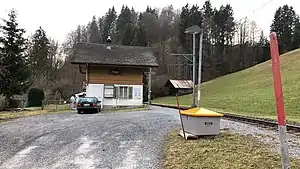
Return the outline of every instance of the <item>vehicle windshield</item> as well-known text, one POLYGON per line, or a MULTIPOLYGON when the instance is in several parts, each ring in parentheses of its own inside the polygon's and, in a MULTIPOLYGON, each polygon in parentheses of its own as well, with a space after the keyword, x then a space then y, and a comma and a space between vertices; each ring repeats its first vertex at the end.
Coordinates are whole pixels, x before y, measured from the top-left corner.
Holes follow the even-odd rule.
POLYGON ((81 98, 80 97, 79 102, 95 102, 96 100, 96 98, 92 97, 87 97, 83 98, 81 98))

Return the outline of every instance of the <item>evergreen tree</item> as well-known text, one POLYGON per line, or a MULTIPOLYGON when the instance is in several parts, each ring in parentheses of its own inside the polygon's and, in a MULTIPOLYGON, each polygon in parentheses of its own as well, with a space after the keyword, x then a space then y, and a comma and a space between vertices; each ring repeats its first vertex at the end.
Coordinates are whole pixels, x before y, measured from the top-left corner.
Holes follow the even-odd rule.
POLYGON ((202 27, 203 18, 202 13, 202 12, 199 8, 199 6, 195 5, 193 5, 190 10, 190 14, 189 23, 190 26, 195 25, 199 25, 197 26, 202 27))
POLYGON ((100 17, 99 16, 98 23, 99 27, 98 25, 99 31, 99 35, 100 33, 101 39, 100 41, 102 44, 103 40, 103 36, 102 38, 104 26, 104 17, 100 17))
POLYGON ((85 26, 81 26, 81 33, 80 34, 81 38, 80 36, 80 41, 77 42, 80 42, 87 43, 88 41, 88 34, 87 27, 85 26))
POLYGON ((203 30, 203 40, 204 44, 209 44, 211 43, 211 39, 212 23, 213 11, 212 6, 210 2, 210 0, 207 0, 203 6, 202 10, 203 12, 203 26, 202 24, 203 30))
POLYGON ((214 26, 212 28, 212 35, 216 48, 216 71, 218 71, 220 75, 226 74, 227 69, 227 65, 222 63, 224 63, 224 59, 227 47, 231 45, 235 29, 235 24, 234 20, 232 7, 228 4, 225 6, 221 6, 219 10, 215 9, 214 10, 214 15, 212 19, 213 21, 214 26))
MULTIPOLYGON (((182 11, 180 16, 180 20, 179 24, 180 30, 179 38, 185 52, 188 53, 192 53, 192 36, 188 35, 185 33, 184 33, 187 28, 194 25, 199 25, 197 26, 202 27, 203 17, 202 12, 197 5, 193 5, 190 9, 188 3, 186 6, 182 8, 182 11)), ((196 35, 197 42, 198 42, 199 36, 199 34, 196 35)), ((197 46, 199 46, 198 44, 197 46)))
POLYGON ((112 36, 112 41, 115 42, 115 38, 116 34, 115 36, 116 23, 115 25, 116 19, 117 17, 116 12, 114 7, 113 7, 109 9, 104 18, 103 25, 103 26, 102 43, 106 43, 106 38, 107 40, 108 35, 112 36))
POLYGON ((143 21, 144 21, 143 19, 143 15, 141 12, 138 18, 138 24, 136 33, 135 38, 136 40, 135 45, 140 46, 147 46, 147 42, 146 35, 145 27, 143 21))
POLYGON ((131 19, 134 25, 137 25, 138 17, 138 12, 135 11, 133 7, 131 9, 131 19))
POLYGON ((292 41, 293 45, 292 44, 293 48, 294 49, 300 48, 300 26, 299 17, 297 17, 293 33, 293 37, 292 41))
POLYGON ((133 42, 135 27, 135 14, 134 9, 130 10, 128 7, 123 5, 121 11, 120 15, 118 17, 116 24, 117 42, 118 43, 124 45, 131 45, 133 42))
POLYGON ((160 32, 159 36, 161 37, 160 39, 161 43, 166 41, 175 35, 174 28, 173 24, 171 23, 174 23, 175 15, 174 10, 172 5, 169 6, 164 8, 163 8, 159 17, 160 25, 160 32))
POLYGON ((157 10, 150 8, 152 7, 147 7, 146 11, 144 12, 143 13, 143 21, 146 34, 147 44, 147 46, 152 46, 156 43, 159 42, 159 38, 157 32, 158 34, 159 28, 159 24, 157 10))
POLYGON ((29 80, 30 74, 29 68, 27 64, 27 60, 24 52, 26 49, 26 40, 23 36, 25 30, 18 27, 18 23, 16 19, 16 10, 10 10, 12 11, 8 14, 9 18, 8 20, 3 20, 5 25, 0 25, 0 29, 3 34, 3 37, 0 37, 0 63, 1 67, 0 86, 0 94, 4 95, 8 101, 8 106, 11 106, 12 100, 12 96, 17 94, 21 94, 29 88, 30 84, 29 80))
POLYGON ((92 43, 100 43, 101 38, 99 32, 98 26, 96 21, 96 17, 94 16, 93 16, 91 24, 90 22, 89 31, 89 42, 92 43))
POLYGON ((293 49, 293 36, 295 29, 295 27, 298 21, 297 20, 297 15, 294 10, 293 7, 289 7, 288 5, 284 5, 283 7, 279 7, 276 11, 274 17, 273 22, 271 25, 271 31, 272 31, 276 32, 280 49, 280 53, 284 53, 289 51, 293 49))
POLYGON ((31 69, 32 67, 33 79, 34 79, 38 77, 41 78, 41 77, 46 78, 48 77, 48 75, 50 67, 50 61, 48 57, 49 55, 50 43, 46 35, 46 33, 41 27, 37 30, 36 31, 34 35, 33 34, 32 46, 29 53, 30 63, 31 69))
POLYGON ((183 7, 180 15, 179 28, 180 33, 179 36, 179 40, 185 52, 190 52, 188 48, 186 34, 184 33, 187 27, 188 28, 190 26, 189 21, 190 13, 189 6, 187 3, 187 5, 183 7))
POLYGON ((203 27, 203 50, 202 48, 203 53, 202 57, 203 77, 205 79, 210 78, 210 77, 213 73, 214 64, 212 60, 213 47, 212 42, 212 36, 211 38, 213 23, 212 19, 213 17, 213 9, 210 0, 206 0, 202 8, 203 18, 202 29, 203 27))
POLYGON ((155 16, 158 17, 158 11, 156 9, 152 9, 149 5, 148 7, 147 5, 146 12, 155 16))

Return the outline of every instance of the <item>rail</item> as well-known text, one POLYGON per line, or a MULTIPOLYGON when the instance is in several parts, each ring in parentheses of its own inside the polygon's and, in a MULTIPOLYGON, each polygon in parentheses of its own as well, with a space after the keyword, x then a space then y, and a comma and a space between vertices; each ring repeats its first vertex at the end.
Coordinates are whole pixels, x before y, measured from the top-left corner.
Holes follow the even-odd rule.
MULTIPOLYGON (((277 129, 278 125, 278 123, 274 120, 270 119, 256 118, 245 116, 233 114, 221 112, 217 112, 223 114, 224 114, 224 118, 234 121, 242 122, 250 124, 260 125, 275 128, 273 129, 277 129)), ((287 130, 289 131, 300 132, 300 126, 292 124, 286 124, 287 130)), ((150 105, 163 107, 177 109, 179 108, 176 106, 171 105, 157 104, 154 103, 150 105)), ((191 108, 190 107, 184 106, 180 106, 181 111, 182 110, 186 110, 191 108)))

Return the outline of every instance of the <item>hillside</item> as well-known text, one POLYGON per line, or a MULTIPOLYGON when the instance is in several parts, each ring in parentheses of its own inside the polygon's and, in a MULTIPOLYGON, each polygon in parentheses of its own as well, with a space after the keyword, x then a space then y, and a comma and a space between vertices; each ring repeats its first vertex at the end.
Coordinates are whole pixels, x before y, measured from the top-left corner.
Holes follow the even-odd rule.
MULTIPOLYGON (((202 106, 207 108, 229 112, 239 114, 261 117, 276 118, 272 70, 270 59, 269 61, 259 64, 253 67, 206 82, 202 84, 201 92, 202 106)), ((291 121, 296 121, 300 122, 300 48, 282 55, 281 58, 281 62, 282 82, 284 90, 284 96, 285 110, 287 115, 287 119, 291 121)), ((153 101, 155 103, 176 104, 175 97, 163 97, 165 98, 160 98, 153 101)), ((192 95, 180 96, 180 105, 191 105, 192 95)))

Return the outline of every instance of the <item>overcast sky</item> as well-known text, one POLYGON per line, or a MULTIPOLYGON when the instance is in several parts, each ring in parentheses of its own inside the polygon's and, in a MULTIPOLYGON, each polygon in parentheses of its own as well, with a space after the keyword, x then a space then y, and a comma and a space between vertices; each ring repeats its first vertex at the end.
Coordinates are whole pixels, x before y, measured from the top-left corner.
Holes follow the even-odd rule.
MULTIPOLYGON (((122 5, 126 4, 131 7, 133 7, 138 11, 144 11, 147 5, 160 8, 173 4, 175 9, 180 8, 187 3, 192 4, 197 4, 202 7, 205 0, 152 0, 148 1, 136 0, 0 0, 0 18, 7 18, 7 13, 13 8, 17 10, 18 14, 18 19, 20 26, 26 29, 28 35, 33 34, 36 29, 40 26, 42 26, 49 36, 61 42, 65 40, 67 33, 76 28, 78 24, 82 24, 86 25, 92 18, 93 15, 100 16, 104 15, 110 7, 114 6, 119 14, 122 5)), ((300 15, 300 0, 211 0, 212 6, 218 8, 223 4, 230 3, 234 10, 235 19, 237 20, 246 16, 250 19, 256 21, 257 25, 267 33, 269 32, 269 28, 276 10, 280 6, 287 4, 293 6, 296 12, 300 15)))

